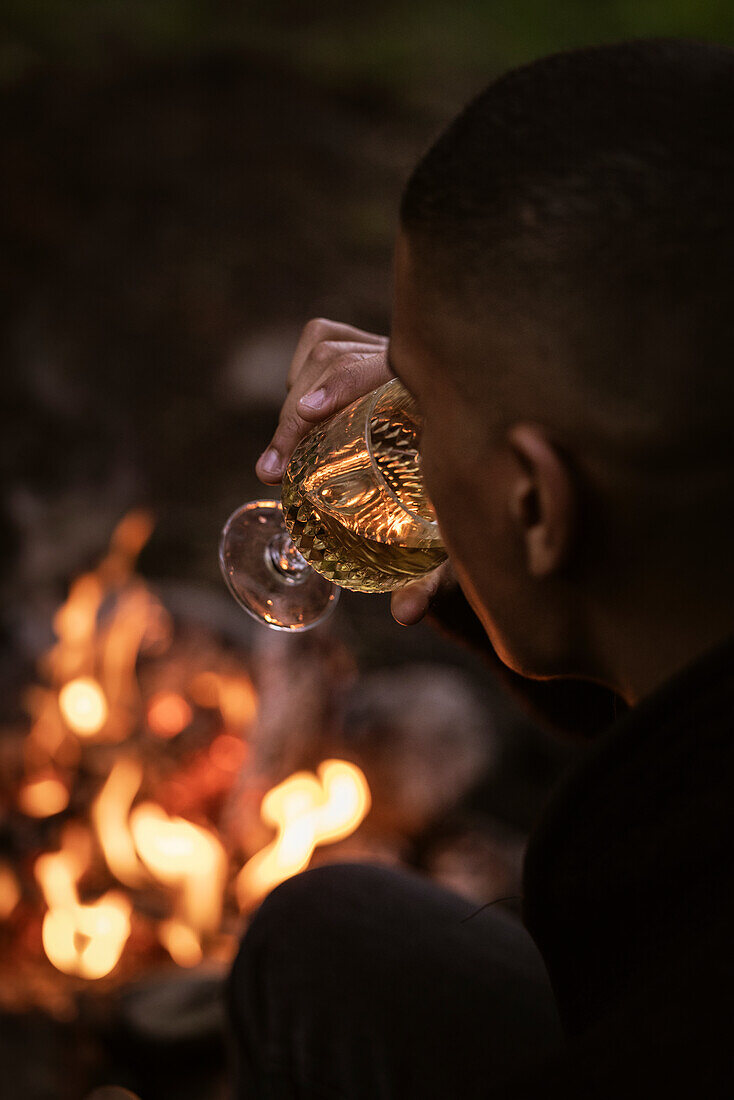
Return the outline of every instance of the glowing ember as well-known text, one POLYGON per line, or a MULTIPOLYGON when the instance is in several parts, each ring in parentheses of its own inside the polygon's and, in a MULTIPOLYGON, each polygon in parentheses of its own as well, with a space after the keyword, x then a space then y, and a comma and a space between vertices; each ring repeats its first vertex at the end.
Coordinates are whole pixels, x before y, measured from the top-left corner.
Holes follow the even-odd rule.
POLYGON ((241 766, 247 754, 247 746, 240 738, 228 733, 222 733, 215 738, 209 747, 209 758, 214 766, 223 771, 236 772, 241 766))
POLYGON ((145 877, 136 855, 135 848, 128 824, 128 816, 134 799, 141 785, 143 773, 141 765, 132 759, 120 758, 116 762, 92 808, 92 818, 108 867, 118 880, 129 886, 138 886, 145 877))
POLYGON ((173 737, 182 732, 190 723, 193 716, 190 706, 182 696, 173 692, 160 692, 153 696, 148 704, 147 715, 148 725, 152 732, 163 738, 173 737))
POLYGON ((218 929, 221 917, 223 894, 227 871, 227 859, 222 845, 214 834, 180 817, 169 817, 161 807, 151 803, 145 803, 135 808, 130 817, 131 830, 138 853, 150 872, 163 884, 176 888, 179 894, 178 917, 196 932, 212 932, 218 929))
POLYGON ((159 940, 169 953, 174 962, 183 967, 192 967, 201 962, 203 955, 199 939, 196 933, 186 925, 174 919, 160 923, 158 930, 159 940))
POLYGON ((65 784, 59 779, 53 776, 48 776, 27 781, 21 788, 18 795, 18 805, 22 812, 28 816, 42 818, 56 814, 62 811, 67 807, 69 800, 69 792, 65 784))
POLYGON ((48 907, 42 926, 42 942, 48 958, 56 968, 65 973, 89 979, 98 979, 109 973, 118 962, 130 933, 131 902, 117 891, 109 891, 94 903, 84 905, 79 901, 76 884, 84 869, 84 863, 72 849, 42 855, 35 863, 35 873, 48 907))
POLYGON ((346 837, 356 829, 369 811, 371 802, 368 785, 362 771, 353 764, 337 760, 326 760, 318 767, 318 777, 308 772, 296 773, 268 792, 263 799, 260 812, 262 820, 278 830, 275 840, 249 860, 236 879, 237 897, 242 908, 247 909, 279 883, 306 868, 316 846, 346 837))
POLYGON ((0 866, 0 920, 5 920, 11 915, 19 901, 21 896, 20 888, 16 876, 10 867, 6 864, 2 863, 0 866))
POLYGON ((59 706, 66 723, 71 730, 81 736, 91 736, 99 732, 106 723, 108 715, 107 701, 99 684, 90 677, 79 677, 64 685, 59 694, 59 706))

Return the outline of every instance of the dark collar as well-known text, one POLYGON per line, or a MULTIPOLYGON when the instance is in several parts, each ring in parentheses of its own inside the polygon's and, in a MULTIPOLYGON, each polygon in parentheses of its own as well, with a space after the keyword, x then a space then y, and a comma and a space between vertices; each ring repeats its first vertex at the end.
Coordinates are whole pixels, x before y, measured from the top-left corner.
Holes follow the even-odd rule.
POLYGON ((569 1032, 580 1032, 632 993, 651 968, 672 965, 690 937, 706 935, 706 919, 734 895, 734 638, 680 674, 624 716, 600 736, 554 794, 530 842, 524 872, 524 912, 526 924, 544 956, 564 1021, 569 1032))

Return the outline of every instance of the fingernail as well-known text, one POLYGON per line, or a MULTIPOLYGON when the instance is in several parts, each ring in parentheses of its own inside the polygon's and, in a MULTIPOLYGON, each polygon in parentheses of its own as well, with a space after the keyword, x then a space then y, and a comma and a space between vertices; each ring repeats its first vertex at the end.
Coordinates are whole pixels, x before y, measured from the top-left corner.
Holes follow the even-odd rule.
POLYGON ((267 449, 260 457, 257 464, 260 469, 265 473, 275 475, 280 472, 282 463, 280 457, 275 449, 271 447, 267 449))
POLYGON ((320 411, 324 406, 326 402, 326 393, 325 389, 321 388, 303 396, 298 403, 300 406, 314 412, 320 411))

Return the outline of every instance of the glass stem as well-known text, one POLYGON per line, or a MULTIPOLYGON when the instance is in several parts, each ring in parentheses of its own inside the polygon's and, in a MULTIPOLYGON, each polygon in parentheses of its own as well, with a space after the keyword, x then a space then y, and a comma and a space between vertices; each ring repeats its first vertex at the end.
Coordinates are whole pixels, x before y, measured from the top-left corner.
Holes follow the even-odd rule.
POLYGON ((303 581, 310 571, 310 567, 295 546, 287 531, 283 531, 272 538, 265 550, 265 558, 267 566, 281 579, 290 584, 297 584, 303 581))

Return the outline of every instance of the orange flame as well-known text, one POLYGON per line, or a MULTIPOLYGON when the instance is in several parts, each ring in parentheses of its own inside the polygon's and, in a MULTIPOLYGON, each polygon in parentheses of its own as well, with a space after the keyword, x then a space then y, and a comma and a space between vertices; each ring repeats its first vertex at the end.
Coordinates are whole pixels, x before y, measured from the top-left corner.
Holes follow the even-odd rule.
POLYGON ((141 765, 132 759, 120 758, 115 763, 102 789, 93 804, 91 815, 109 869, 121 882, 129 886, 138 886, 145 876, 137 858, 133 841, 128 825, 129 811, 142 782, 143 773, 141 765))
POLYGON ((59 813, 65 809, 69 802, 69 792, 67 786, 57 776, 47 775, 26 781, 19 791, 18 798, 18 804, 22 812, 28 816, 38 818, 43 818, 59 813))
POLYGON ((257 697, 252 683, 243 675, 225 675, 209 671, 197 674, 190 686, 191 697, 200 706, 220 709, 226 728, 234 730, 250 725, 254 719, 257 707, 257 697))
POLYGON ((196 932, 180 921, 173 919, 161 922, 158 928, 158 936, 161 943, 169 953, 174 962, 181 967, 192 967, 201 962, 203 955, 199 938, 196 932))
MULTIPOLYGON (((85 574, 72 583, 68 597, 54 617, 54 628, 58 641, 41 664, 51 684, 59 688, 59 708, 66 726, 80 737, 92 737, 102 734, 106 741, 121 741, 132 731, 139 712, 140 700, 135 673, 135 666, 141 646, 164 641, 167 635, 168 618, 160 603, 132 573, 136 558, 152 531, 152 517, 146 511, 134 511, 125 516, 113 533, 108 553, 95 571, 85 574), (114 605, 100 623, 100 610, 107 594, 115 592, 114 605)), ((51 728, 46 720, 45 741, 49 740, 51 728)))
POLYGON ((9 918, 20 900, 21 894, 18 879, 10 866, 5 863, 0 863, 0 921, 9 918))
POLYGON ((162 808, 152 803, 145 803, 135 808, 130 817, 130 827, 138 853, 152 875, 165 885, 175 888, 178 893, 177 917, 196 933, 217 931, 221 919, 223 895, 227 871, 227 857, 221 844, 213 833, 179 817, 169 817, 162 808))
POLYGON ((31 717, 32 725, 24 747, 24 752, 26 767, 29 772, 33 772, 48 765, 53 761, 65 767, 72 767, 78 762, 79 752, 79 741, 70 734, 60 711, 56 692, 36 685, 25 692, 25 704, 31 717))
POLYGON ((97 628, 97 615, 105 592, 97 574, 87 573, 76 579, 71 585, 67 599, 54 616, 53 625, 58 641, 47 657, 48 670, 54 683, 60 684, 79 676, 89 674, 93 671, 97 628))
MULTIPOLYGON (((87 757, 89 740, 119 742, 144 725, 159 737, 175 737, 193 722, 192 704, 219 710, 222 720, 207 752, 196 757, 195 789, 213 776, 220 785, 240 767, 248 747, 241 734, 256 717, 257 696, 250 679, 230 663, 223 672, 203 671, 193 678, 184 695, 166 689, 144 702, 135 672, 140 654, 162 654, 171 638, 171 620, 156 597, 134 574, 134 561, 153 529, 149 514, 137 511, 122 519, 98 568, 76 579, 54 619, 57 641, 40 667, 47 680, 28 694, 32 725, 24 748, 27 777, 17 798, 24 813, 41 818, 61 811, 69 801, 68 779, 80 760, 87 757)), ((91 819, 109 872, 129 890, 164 888, 172 898, 169 918, 158 923, 157 938, 179 966, 193 966, 225 944, 219 931, 229 864, 216 833, 185 818, 171 816, 153 802, 135 806, 143 780, 143 766, 129 756, 116 760, 91 807, 91 819)), ((316 846, 341 839, 357 828, 371 807, 369 789, 360 769, 344 761, 326 760, 315 773, 299 772, 267 793, 261 805, 261 818, 275 830, 275 839, 243 867, 236 881, 237 896, 244 910, 275 885, 308 865, 316 846)), ((65 827, 59 851, 40 856, 34 868, 47 905, 42 928, 43 946, 52 964, 65 973, 89 979, 101 978, 116 967, 130 935, 132 900, 117 888, 84 902, 83 877, 93 857, 92 836, 87 827, 65 827)), ((21 893, 11 870, 0 865, 0 919, 13 912, 21 893)))
POLYGON ((357 828, 368 812, 371 803, 368 785, 362 771, 353 764, 338 760, 328 760, 319 765, 318 777, 308 772, 296 773, 271 790, 264 796, 261 807, 261 816, 264 821, 278 830, 275 840, 251 858, 240 871, 236 881, 237 896, 242 909, 247 909, 279 883, 305 869, 317 845, 336 841, 347 836, 357 828))
POLYGON ((101 730, 108 718, 108 703, 100 685, 91 677, 79 677, 63 685, 59 695, 59 706, 67 726, 74 732, 83 737, 92 736, 101 730))
POLYGON ((158 621, 163 613, 160 604, 142 584, 132 584, 119 594, 112 617, 100 646, 100 680, 103 685, 110 707, 110 718, 105 732, 107 740, 120 741, 129 735, 136 721, 136 713, 141 705, 135 670, 138 653, 151 626, 159 627, 158 621))
POLYGON ((109 550, 98 571, 108 585, 118 585, 124 582, 131 574, 138 556, 152 534, 154 521, 152 513, 144 509, 137 509, 128 513, 120 520, 111 537, 109 550))
POLYGON ((85 870, 86 860, 83 854, 69 846, 56 853, 47 853, 39 857, 35 864, 35 873, 48 907, 42 926, 42 942, 49 960, 59 971, 88 979, 97 979, 106 975, 117 965, 130 933, 131 904, 128 898, 116 891, 109 891, 92 904, 80 904, 76 884, 85 870))

